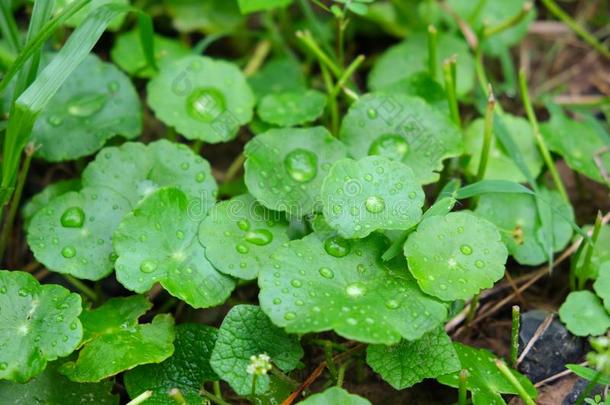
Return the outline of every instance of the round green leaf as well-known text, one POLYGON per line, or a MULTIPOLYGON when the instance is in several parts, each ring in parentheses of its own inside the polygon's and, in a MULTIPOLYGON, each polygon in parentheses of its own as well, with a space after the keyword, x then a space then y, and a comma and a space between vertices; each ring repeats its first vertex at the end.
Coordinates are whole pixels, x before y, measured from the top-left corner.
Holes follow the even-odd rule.
POLYGON ((598 296, 603 300, 606 310, 610 313, 610 262, 605 262, 600 266, 597 279, 594 284, 594 288, 598 296))
MULTIPOLYGON (((494 27, 506 21, 510 18, 519 14, 525 4, 529 0, 487 0, 481 3, 470 0, 449 0, 448 2, 452 9, 462 18, 468 21, 475 30, 477 31, 486 27, 494 27)), ((482 46, 486 53, 494 55, 500 55, 503 48, 518 44, 527 33, 529 25, 536 17, 536 11, 530 11, 528 15, 518 23, 486 39, 482 42, 482 46)))
POLYGON ((261 205, 251 195, 241 195, 230 200, 221 202, 212 208, 209 214, 199 227, 199 239, 206 250, 206 256, 219 271, 242 279, 254 279, 267 261, 268 256, 277 250, 280 245, 288 241, 288 226, 283 214, 268 210, 261 205))
POLYGON ((237 2, 233 1, 219 0, 163 0, 164 5, 172 19, 173 25, 178 31, 183 32, 201 31, 211 34, 216 33, 221 34, 230 32, 240 25, 244 19, 239 12, 237 2))
POLYGON ((125 373, 124 378, 125 386, 131 398, 135 398, 145 391, 150 390, 154 393, 145 403, 152 405, 176 405, 176 400, 169 395, 172 389, 178 389, 184 397, 187 403, 197 404, 201 403, 200 389, 203 382, 218 380, 218 377, 211 368, 209 361, 218 333, 217 329, 201 324, 188 323, 175 326, 176 337, 174 342, 175 350, 173 356, 158 364, 143 365, 125 373))
MULTIPOLYGON (((504 114, 503 121, 533 177, 537 177, 543 167, 543 161, 538 150, 533 131, 527 120, 523 118, 504 114)), ((507 180, 522 183, 528 180, 492 135, 490 153, 484 179, 489 180, 507 180)), ((483 142, 484 124, 484 119, 476 119, 469 126, 465 132, 465 142, 466 154, 471 157, 466 168, 467 173, 473 176, 477 176, 483 142)))
MULTIPOLYGON (((17 271, 9 271, 1 270, 0 275, 0 340, 2 347, 0 354, 0 379, 6 379, 24 383, 44 370, 48 362, 69 355, 78 345, 83 335, 83 330, 78 317, 82 309, 80 296, 58 285, 40 285, 38 281, 28 273, 17 271)), ((0 398, 2 390, 0 386, 0 398)))
POLYGON ((27 229, 32 218, 36 213, 47 205, 52 199, 69 191, 77 191, 81 189, 81 179, 71 179, 69 180, 62 180, 49 185, 41 192, 33 196, 22 208, 22 215, 24 222, 24 228, 27 229))
MULTIPOLYGON (((461 369, 466 369, 469 373, 466 383, 466 387, 472 394, 473 405, 504 405, 505 403, 500 394, 519 394, 514 386, 499 370, 495 363, 496 357, 491 353, 484 349, 478 349, 458 343, 453 343, 461 363, 461 369)), ((537 396, 537 391, 533 384, 524 376, 514 370, 510 371, 532 399, 537 396)), ((459 375, 460 371, 436 378, 441 383, 458 389, 460 382, 459 375)))
MULTIPOLYGON (((490 193, 481 195, 475 211, 477 215, 488 220, 497 226, 507 247, 509 252, 519 264, 532 265, 539 265, 548 260, 544 245, 540 242, 541 223, 535 197, 527 194, 499 193, 494 194, 490 193)), ((542 203, 549 203, 551 208, 554 249, 555 252, 562 250, 570 242, 573 232, 571 223, 574 219, 574 214, 571 205, 564 200, 558 192, 541 188, 540 195, 542 203)))
POLYGON ((103 147, 107 140, 116 135, 120 135, 126 138, 132 138, 140 134, 142 127, 142 114, 139 96, 129 78, 112 64, 102 62, 95 54, 90 54, 85 59, 64 83, 39 116, 34 126, 31 140, 38 146, 36 155, 48 161, 54 162, 74 159, 89 155, 103 147))
MULTIPOLYGON (((274 325, 259 307, 250 305, 238 305, 233 307, 225 317, 220 328, 210 361, 213 370, 240 395, 249 395, 252 391, 252 384, 253 376, 246 371, 251 362, 250 357, 262 354, 268 355, 272 364, 285 372, 293 370, 298 364, 300 359, 303 355, 303 351, 296 337, 287 335, 283 330, 274 325)), ((269 388, 269 376, 265 374, 257 376, 256 384, 256 394, 265 393, 269 388)))
POLYGON ((370 401, 357 395, 351 394, 347 391, 339 387, 334 386, 320 393, 314 394, 309 396, 297 404, 304 405, 327 405, 331 404, 352 405, 371 405, 370 401))
POLYGON ((126 198, 135 206, 141 199, 161 187, 177 187, 186 194, 191 202, 190 214, 200 220, 206 216, 209 209, 215 202, 217 190, 217 186, 211 172, 209 162, 192 152, 186 145, 173 143, 166 140, 161 140, 147 145, 139 143, 126 143, 118 147, 108 147, 98 153, 95 160, 88 165, 82 176, 84 186, 105 186, 111 188, 126 198))
POLYGON ((249 191, 261 204, 272 210, 288 212, 294 216, 303 216, 314 211, 320 203, 320 190, 324 178, 335 161, 346 156, 345 147, 323 127, 273 129, 253 138, 245 147, 245 181, 249 191))
POLYGON ((363 238, 375 230, 386 229, 406 230, 418 223, 421 216, 425 195, 411 168, 399 162, 393 161, 381 156, 371 156, 358 160, 344 159, 335 163, 323 183, 321 194, 324 207, 324 217, 330 226, 337 230, 339 234, 347 238, 363 238))
POLYGON ((449 116, 449 109, 447 99, 447 95, 443 87, 426 72, 419 72, 398 81, 394 83, 391 87, 384 89, 384 92, 392 94, 401 94, 419 97, 423 99, 438 110, 449 116))
POLYGON ((301 125, 312 122, 321 116, 326 105, 326 96, 318 91, 312 90, 307 91, 285 92, 266 95, 260 101, 257 112, 263 121, 272 124, 285 127, 301 125))
POLYGON ((595 156, 599 156, 600 161, 607 171, 610 171, 610 153, 606 153, 600 154, 606 145, 597 132, 591 125, 571 119, 560 113, 552 114, 551 120, 541 125, 541 131, 550 149, 559 154, 564 158, 567 165, 572 169, 598 182, 603 184, 604 180, 595 161, 595 156), (578 137, 573 135, 578 133, 578 137))
POLYGON ((405 255, 408 259, 409 269, 424 292, 446 301, 470 298, 481 290, 492 286, 497 281, 503 277, 507 258, 507 250, 495 225, 488 221, 469 212, 456 212, 441 216, 432 216, 422 221, 415 233, 411 234, 404 247, 405 255))
POLYGON ((98 280, 111 273, 113 266, 112 234, 122 218, 131 208, 127 200, 109 188, 103 187, 87 187, 78 192, 68 192, 53 199, 42 209, 35 214, 28 228, 27 241, 36 259, 49 269, 60 273, 69 274, 81 279, 98 280))
POLYGON ((269 263, 259 275, 259 299, 262 308, 276 325, 284 328, 291 333, 304 333, 334 330, 343 337, 369 343, 395 344, 402 337, 409 340, 416 339, 437 326, 445 319, 446 309, 443 304, 421 292, 415 282, 403 268, 394 270, 386 267, 379 258, 387 246, 379 236, 371 236, 366 239, 349 241, 334 236, 323 241, 314 233, 302 239, 291 241, 272 255, 269 263))
POLYGON ((130 290, 140 293, 146 292, 158 281, 169 293, 196 308, 202 308, 214 306, 224 302, 235 286, 232 279, 218 272, 205 257, 205 248, 198 242, 197 233, 199 222, 190 217, 187 195, 175 188, 162 188, 147 197, 129 214, 124 217, 113 236, 113 245, 118 256, 115 266, 118 281, 130 290))
POLYGON ((138 318, 151 308, 152 304, 143 296, 134 295, 129 297, 111 298, 98 308, 84 311, 80 317, 84 330, 83 345, 76 361, 64 363, 59 371, 74 382, 96 382, 142 364, 159 363, 172 355, 174 350, 173 342, 174 338, 174 321, 170 314, 163 314, 155 316, 150 324, 138 324, 138 318))
POLYGON ((260 99, 269 94, 275 94, 302 91, 306 90, 306 79, 302 69, 298 61, 293 58, 287 57, 274 59, 268 62, 252 76, 247 79, 257 99, 260 99))
POLYGON ((347 145, 349 154, 356 159, 371 155, 379 155, 402 162, 411 167, 420 183, 425 184, 437 181, 445 158, 459 156, 463 150, 463 142, 461 132, 447 117, 419 98, 398 94, 369 94, 362 97, 351 106, 343 121, 341 132, 341 139, 347 145))
MULTIPOLYGON (((152 68, 150 68, 144 54, 140 40, 140 34, 138 29, 133 30, 119 35, 111 51, 111 57, 113 62, 126 72, 133 76, 147 78, 153 77, 156 73, 152 68)), ((158 67, 162 67, 177 59, 190 54, 189 48, 177 40, 159 35, 154 35, 154 39, 155 59, 158 67)))
POLYGON ((441 327, 425 334, 420 338, 414 341, 401 340, 398 344, 390 347, 383 345, 368 345, 366 360, 369 366, 397 390, 405 389, 427 378, 434 378, 460 370, 460 363, 450 338, 441 327))
MULTIPOLYGON (((368 79, 369 88, 373 91, 385 91, 391 88, 401 81, 417 73, 428 70, 428 41, 427 34, 417 33, 412 35, 401 43, 390 48, 380 57, 373 67, 368 79)), ((474 87, 475 67, 473 58, 466 42, 461 38, 448 34, 438 33, 437 46, 438 61, 442 61, 457 54, 457 91, 459 95, 465 95, 474 87)), ((437 63, 436 77, 443 77, 442 63, 437 63)))
MULTIPOLYGON (((76 27, 80 26, 87 16, 91 14, 95 9, 107 4, 129 5, 129 0, 92 0, 84 5, 79 11, 66 22, 66 25, 72 27, 76 27)), ((120 28, 125 18, 126 12, 113 19, 108 28, 110 30, 115 31, 120 28)), ((74 0, 56 0, 55 14, 58 14, 74 0)))
POLYGON ((243 73, 232 63, 200 56, 186 56, 162 68, 157 76, 148 83, 148 102, 158 118, 166 124, 173 127, 188 139, 197 139, 210 143, 227 142, 235 137, 241 125, 248 123, 252 118, 255 99, 243 73))
POLYGON ((601 300, 593 293, 589 291, 574 291, 569 294, 559 310, 560 319, 571 333, 577 336, 596 336, 604 334, 610 329, 610 316, 602 304, 601 300))
POLYGON ((119 396, 111 393, 114 384, 113 380, 88 384, 74 383, 58 372, 59 360, 48 364, 45 371, 24 384, 2 381, 0 385, 0 403, 15 405, 30 405, 34 404, 57 405, 117 405, 119 401, 119 396))

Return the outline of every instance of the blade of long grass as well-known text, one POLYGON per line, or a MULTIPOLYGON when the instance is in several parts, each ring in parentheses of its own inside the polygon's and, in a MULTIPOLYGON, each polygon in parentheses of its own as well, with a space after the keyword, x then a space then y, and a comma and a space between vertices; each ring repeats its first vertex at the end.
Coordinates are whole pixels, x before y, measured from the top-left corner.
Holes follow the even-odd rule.
POLYGON ((12 12, 12 0, 0 0, 0 31, 10 50, 15 53, 19 52, 21 48, 21 42, 19 36, 19 31, 12 12))
POLYGON ((152 20, 147 14, 143 13, 138 13, 138 22, 140 43, 146 60, 149 67, 155 71, 159 71, 156 63, 154 45, 154 29, 153 25, 152 20))

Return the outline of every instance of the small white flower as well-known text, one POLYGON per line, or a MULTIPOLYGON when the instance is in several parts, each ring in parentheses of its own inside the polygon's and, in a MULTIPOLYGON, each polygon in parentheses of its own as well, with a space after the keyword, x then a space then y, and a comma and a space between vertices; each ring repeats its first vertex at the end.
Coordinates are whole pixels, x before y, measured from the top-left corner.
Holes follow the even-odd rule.
POLYGON ((268 371, 272 369, 271 358, 267 354, 263 353, 258 355, 254 355, 250 357, 250 364, 247 366, 246 371, 248 374, 255 375, 266 375, 268 371))

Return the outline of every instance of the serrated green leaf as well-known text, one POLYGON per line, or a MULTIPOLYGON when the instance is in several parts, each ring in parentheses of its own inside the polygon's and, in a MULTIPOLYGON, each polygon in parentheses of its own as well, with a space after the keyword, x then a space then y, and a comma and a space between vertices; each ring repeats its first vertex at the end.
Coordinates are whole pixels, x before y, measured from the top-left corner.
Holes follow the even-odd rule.
POLYGON ((62 180, 46 186, 44 190, 32 197, 29 201, 25 203, 22 209, 22 215, 24 222, 24 228, 27 229, 32 218, 36 213, 47 205, 52 199, 69 191, 78 191, 81 187, 81 183, 80 179, 71 179, 69 180, 62 180))
POLYGON ((176 337, 174 342, 175 350, 173 356, 158 364, 143 365, 125 373, 124 380, 127 391, 131 398, 135 398, 143 392, 149 390, 153 392, 152 396, 147 400, 145 404, 156 405, 176 405, 176 400, 168 394, 173 389, 178 389, 184 397, 187 404, 201 404, 202 399, 199 393, 203 382, 219 380, 217 375, 210 366, 210 358, 218 334, 218 330, 207 325, 187 323, 176 326, 176 337))
POLYGON ((211 34, 218 34, 230 32, 240 25, 244 21, 244 17, 240 14, 238 6, 236 1, 216 0, 164 0, 163 2, 168 12, 172 18, 173 25, 178 31, 183 32, 201 31, 211 34))
POLYGON ((384 345, 372 345, 367 348, 367 364, 387 382, 398 390, 407 388, 427 378, 434 378, 460 370, 460 363, 455 350, 449 337, 441 327, 425 334, 420 338, 414 341, 401 340, 397 345, 388 347, 384 345))
MULTIPOLYGON (((412 35, 401 43, 390 48, 377 60, 368 78, 368 86, 373 91, 386 91, 405 79, 420 72, 428 70, 428 39, 427 34, 419 32, 412 35)), ((437 39, 437 54, 438 61, 442 61, 457 54, 457 91, 459 95, 466 95, 474 86, 474 60, 466 42, 461 38, 448 34, 439 33, 437 39)), ((436 77, 442 77, 442 63, 437 63, 436 77)))
POLYGON ((259 11, 267 10, 271 10, 276 8, 285 7, 291 4, 293 0, 237 0, 240 10, 242 14, 247 14, 259 11))
POLYGON ((462 211, 447 214, 446 216, 432 216, 421 222, 416 232, 411 234, 404 247, 405 255, 408 259, 409 269, 421 288, 426 293, 446 301, 470 298, 481 290, 490 287, 503 276, 508 252, 495 225, 488 221, 469 212, 462 211))
POLYGON ((184 57, 162 68, 157 76, 148 83, 148 102, 158 118, 166 124, 173 127, 188 139, 196 139, 211 143, 226 142, 236 137, 239 127, 249 122, 252 118, 255 99, 243 73, 232 63, 207 57, 193 55, 184 57))
POLYGON ((106 141, 116 135, 120 135, 126 138, 132 138, 140 134, 142 127, 142 114, 139 96, 129 78, 112 64, 102 62, 95 54, 89 54, 60 88, 37 119, 33 129, 31 140, 38 146, 36 155, 48 161, 56 162, 75 159, 92 154, 102 147, 106 141))
POLYGON ((126 143, 118 147, 108 147, 99 152, 95 160, 88 165, 82 176, 83 186, 103 186, 111 188, 126 198, 135 206, 140 200, 160 187, 177 187, 186 194, 191 202, 190 214, 200 220, 206 216, 209 209, 215 202, 217 187, 208 162, 194 153, 184 144, 171 143, 165 139, 146 145, 139 143, 126 143))
POLYGON ((268 210, 261 205, 250 195, 241 195, 230 200, 221 202, 211 209, 209 214, 201 224, 199 230, 199 239, 206 250, 206 256, 219 271, 243 279, 255 279, 259 272, 268 261, 269 255, 276 251, 280 245, 288 241, 288 225, 283 214, 268 210))
MULTIPOLYGON (((110 54, 113 62, 118 65, 121 69, 133 76, 147 78, 153 77, 156 73, 148 64, 140 40, 140 33, 138 29, 133 30, 119 35, 116 40, 110 54)), ((177 59, 190 54, 189 48, 177 40, 159 35, 154 35, 154 54, 157 66, 162 67, 177 59)))
MULTIPOLYGON (((472 394, 473 405, 504 405, 505 403, 500 394, 518 394, 515 388, 498 369, 495 363, 496 357, 491 353, 484 349, 478 349, 458 343, 453 343, 461 363, 461 369, 466 369, 469 373, 466 382, 466 387, 472 394)), ((536 389, 528 379, 516 371, 511 370, 512 373, 519 382, 524 388, 530 397, 534 398, 538 395, 536 389)), ((459 386, 459 371, 454 373, 436 378, 441 383, 456 388, 459 386)))
POLYGON ((563 157, 566 163, 571 169, 588 177, 600 183, 605 183, 594 158, 596 153, 606 170, 610 170, 610 153, 601 153, 606 145, 602 140, 594 127, 583 122, 579 122, 569 118, 562 113, 554 113, 549 121, 541 125, 540 129, 549 148, 563 157), (573 136, 573 134, 578 134, 578 136, 573 136))
POLYGON ((111 298, 98 308, 84 311, 80 317, 84 331, 83 345, 76 360, 63 364, 60 369, 61 373, 67 376, 70 380, 78 382, 96 382, 142 364, 159 363, 172 355, 174 350, 173 342, 174 338, 174 321, 170 314, 163 314, 155 316, 150 324, 138 324, 138 318, 151 308, 152 304, 143 296, 136 295, 122 298, 111 298))
POLYGON ((98 280, 111 273, 113 266, 112 234, 122 218, 131 208, 129 202, 111 189, 104 187, 87 187, 79 191, 68 192, 53 199, 41 210, 34 215, 28 228, 27 237, 28 244, 37 260, 45 265, 48 269, 65 274, 69 274, 81 279, 98 280))
POLYGON ((345 238, 362 238, 377 230, 405 230, 410 228, 420 220, 425 197, 424 192, 411 168, 399 162, 392 161, 382 156, 369 156, 357 161, 349 159, 339 160, 331 168, 322 185, 321 195, 324 207, 324 216, 329 225, 338 231, 345 238))
POLYGON ((559 315, 561 320, 570 332, 577 336, 595 336, 605 334, 610 328, 610 315, 605 309, 600 299, 593 293, 589 291, 574 291, 569 294, 559 310, 559 315))
POLYGON ((199 221, 190 217, 188 198, 183 192, 175 188, 162 188, 151 194, 139 203, 133 211, 124 217, 113 235, 113 246, 118 256, 115 266, 118 281, 130 290, 140 293, 148 291, 157 281, 172 295, 184 301, 194 308, 205 308, 221 304, 226 300, 236 285, 232 279, 218 272, 205 257, 205 249, 199 242, 197 235, 199 221))
POLYGON ((57 405, 116 405, 120 402, 118 395, 112 394, 113 381, 106 381, 98 383, 74 383, 58 372, 59 360, 48 364, 44 371, 25 384, 9 382, 0 382, 0 403, 15 405, 30 405, 34 404, 57 405))
POLYGON ((78 345, 83 335, 83 329, 78 317, 82 309, 80 296, 58 285, 42 285, 32 276, 25 272, 0 270, 0 340, 2 347, 0 354, 0 379, 6 379, 24 383, 44 370, 48 362, 69 355, 78 345))
MULTIPOLYGON (((250 357, 266 354, 270 357, 272 364, 285 372, 293 370, 303 355, 303 351, 296 337, 287 335, 284 331, 274 325, 259 307, 250 305, 238 305, 233 307, 225 317, 219 330, 218 337, 210 361, 213 370, 240 395, 247 395, 251 394, 253 376, 246 371, 251 362, 250 357)), ((257 375, 256 386, 256 393, 265 393, 269 387, 269 375, 257 375)))
POLYGON ((306 124, 314 121, 319 118, 322 114, 326 105, 326 96, 315 90, 309 90, 305 91, 276 93, 265 95, 260 101, 257 111, 262 120, 268 123, 284 127, 296 126, 306 124))
MULTIPOLYGON (((66 25, 73 27, 79 27, 89 14, 91 14, 96 9, 106 4, 112 4, 129 5, 129 0, 93 0, 83 7, 83 8, 67 21, 66 25)), ((126 12, 113 19, 109 25, 109 29, 115 31, 120 28, 125 18, 126 12)), ((73 2, 73 0, 56 0, 56 5, 55 14, 59 14, 63 9, 73 2)))
POLYGON ((353 405, 371 405, 370 401, 357 395, 352 394, 340 387, 331 387, 320 393, 314 394, 309 396, 297 404, 304 405, 326 405, 330 404, 353 405))
POLYGON ((341 139, 346 144, 350 155, 355 158, 361 158, 370 155, 379 155, 402 162, 411 167, 420 183, 426 184, 439 180, 439 172, 443 167, 443 159, 459 156, 463 150, 462 136, 458 128, 443 114, 419 98, 398 94, 366 94, 353 104, 344 118, 341 130, 341 139))
POLYGON ((608 312, 610 312, 610 262, 604 262, 600 267, 598 272, 598 276, 593 286, 595 291, 600 298, 602 298, 605 307, 608 312))
POLYGON ((276 94, 290 92, 302 91, 306 89, 306 79, 301 66, 298 61, 290 57, 284 57, 270 60, 259 70, 247 79, 258 100, 269 94, 276 94))
POLYGON ((278 249, 271 257, 269 264, 259 275, 259 299, 262 308, 270 317, 274 323, 292 333, 303 333, 333 330, 346 338, 370 343, 391 344, 397 343, 401 337, 410 340, 416 339, 437 326, 446 318, 446 307, 434 298, 424 295, 404 268, 390 269, 381 262, 380 257, 386 246, 381 238, 374 235, 362 240, 349 241, 334 237, 322 240, 315 234, 311 234, 300 240, 294 240, 278 249))
MULTIPOLYGON (((526 194, 501 193, 503 194, 485 194, 480 197, 475 211, 477 215, 488 220, 497 226, 510 253, 519 264, 532 265, 539 265, 548 260, 544 245, 540 241, 540 234, 542 226, 534 196, 526 194)), ((542 199, 552 207, 552 224, 554 247, 555 252, 560 251, 570 242, 573 232, 570 220, 574 221, 574 213, 570 204, 565 201, 558 192, 542 188, 539 190, 542 199)))
MULTIPOLYGON (((543 167, 543 161, 538 149, 533 131, 527 120, 523 118, 504 114, 503 118, 506 129, 510 133, 532 176, 537 177, 543 167)), ((494 135, 492 139, 489 158, 484 178, 490 180, 507 180, 522 183, 528 180, 509 156, 497 142, 494 135)), ((465 170, 472 176, 477 176, 483 143, 484 119, 480 118, 473 121, 465 131, 465 142, 466 154, 470 156, 470 160, 465 170)))
POLYGON ((314 211, 320 203, 320 190, 324 178, 335 161, 346 156, 345 146, 335 138, 324 127, 311 127, 309 128, 296 128, 272 129, 253 138, 245 147, 245 181, 249 191, 261 204, 270 209, 287 212, 295 216, 303 216, 314 211))

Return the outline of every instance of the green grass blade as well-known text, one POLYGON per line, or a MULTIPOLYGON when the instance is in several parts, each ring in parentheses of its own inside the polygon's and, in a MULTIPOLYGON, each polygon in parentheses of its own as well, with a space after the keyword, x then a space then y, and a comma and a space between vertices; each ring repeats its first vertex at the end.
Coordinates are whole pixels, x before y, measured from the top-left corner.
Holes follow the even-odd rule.
POLYGON ((152 19, 150 16, 142 12, 138 12, 138 24, 140 40, 141 45, 145 58, 147 62, 148 66, 156 71, 158 70, 156 63, 154 47, 154 29, 152 19))
POLYGON ((15 53, 19 52, 21 48, 21 42, 19 36, 19 31, 14 18, 12 10, 12 0, 0 0, 0 31, 10 50, 15 53))

